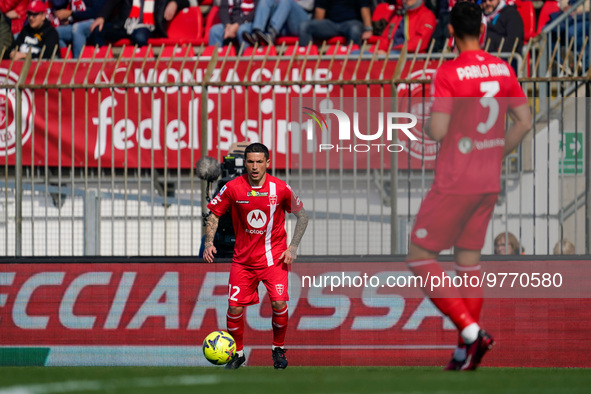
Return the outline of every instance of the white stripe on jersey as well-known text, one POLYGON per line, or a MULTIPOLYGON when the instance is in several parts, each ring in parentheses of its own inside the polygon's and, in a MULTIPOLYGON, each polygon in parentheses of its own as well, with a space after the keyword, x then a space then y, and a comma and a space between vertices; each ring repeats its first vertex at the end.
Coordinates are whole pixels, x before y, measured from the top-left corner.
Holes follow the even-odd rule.
MULTIPOLYGON (((270 204, 270 217, 268 222, 267 229, 265 236, 265 252, 267 261, 267 265, 270 266, 274 265, 273 257, 271 247, 271 236, 273 225, 273 219, 276 208, 276 204, 270 204)), ((270 182, 270 191, 269 196, 277 196, 276 189, 276 185, 274 182, 270 182)))

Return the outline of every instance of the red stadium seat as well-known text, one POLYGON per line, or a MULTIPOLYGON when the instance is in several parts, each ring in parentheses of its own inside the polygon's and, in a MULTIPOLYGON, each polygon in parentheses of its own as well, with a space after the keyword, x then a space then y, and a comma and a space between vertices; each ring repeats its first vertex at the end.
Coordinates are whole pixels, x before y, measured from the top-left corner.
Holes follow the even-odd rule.
POLYGON ((63 59, 71 59, 73 58, 72 54, 72 50, 71 47, 63 47, 65 48, 60 48, 60 57, 63 59))
POLYGON ((560 12, 560 9, 557 1, 549 0, 550 1, 545 1, 541 9, 539 14, 538 19, 536 34, 540 34, 543 28, 550 19, 550 15, 556 12, 560 12))
POLYGON ((124 38, 112 43, 113 48, 114 47, 130 46, 132 45, 131 40, 124 38))
MULTIPOLYGON (((347 55, 347 54, 349 50, 349 46, 347 45, 342 45, 338 44, 340 45, 332 45, 328 47, 326 51, 326 55, 331 55, 331 56, 335 54, 338 55, 347 55)), ((354 44, 353 43, 351 50, 352 51, 358 50, 360 49, 358 45, 354 44)))
POLYGON ((327 45, 337 45, 341 44, 342 45, 347 45, 346 38, 342 36, 336 36, 334 37, 333 37, 328 40, 327 41, 327 45))
POLYGON ((154 59, 154 54, 151 46, 147 46, 141 47, 136 48, 132 46, 127 46, 122 49, 121 55, 122 58, 131 58, 142 59, 146 57, 149 59, 154 59))
MULTIPOLYGON (((230 56, 236 56, 236 49, 232 46, 227 46, 219 48, 218 49, 218 55, 219 57, 230 56)), ((202 57, 210 57, 214 54, 215 46, 208 46, 203 49, 203 50, 200 55, 202 57)))
POLYGON ((91 59, 94 54, 95 59, 114 58, 112 50, 108 46, 98 47, 89 46, 85 46, 82 51, 80 57, 83 58, 91 59))
POLYGON ((524 42, 528 42, 527 41, 536 35, 535 28, 536 30, 535 10, 532 1, 526 0, 528 1, 522 1, 517 4, 517 8, 522 18, 524 26, 524 42))
POLYGON ((166 46, 162 49, 160 57, 163 58, 175 58, 192 57, 196 56, 192 46, 166 46))
POLYGON ((276 39, 275 42, 277 46, 280 46, 285 43, 285 45, 290 46, 294 46, 298 41, 298 37, 292 36, 281 36, 276 39))
POLYGON ((310 46, 309 52, 308 52, 308 48, 309 47, 301 46, 289 45, 291 46, 287 46, 283 56, 287 56, 289 57, 293 56, 294 52, 301 56, 305 56, 307 52, 310 56, 314 56, 318 55, 318 50, 317 46, 313 45, 310 46))
POLYGON ((154 38, 149 40, 149 44, 155 46, 159 46, 163 44, 167 45, 182 44, 199 44, 202 42, 203 30, 203 23, 202 14, 200 8, 196 6, 194 7, 189 7, 182 10, 173 18, 167 30, 167 38, 154 38))
POLYGON ((265 56, 268 52, 268 56, 276 56, 277 54, 276 48, 273 46, 268 47, 266 46, 260 46, 256 48, 256 52, 253 47, 248 47, 244 49, 243 57, 244 56, 252 56, 254 51, 254 56, 256 57, 261 56, 265 56))
POLYGON ((213 6, 207 15, 205 24, 203 42, 207 45, 208 45, 209 39, 209 33, 212 26, 221 22, 219 18, 219 7, 215 6, 213 6))

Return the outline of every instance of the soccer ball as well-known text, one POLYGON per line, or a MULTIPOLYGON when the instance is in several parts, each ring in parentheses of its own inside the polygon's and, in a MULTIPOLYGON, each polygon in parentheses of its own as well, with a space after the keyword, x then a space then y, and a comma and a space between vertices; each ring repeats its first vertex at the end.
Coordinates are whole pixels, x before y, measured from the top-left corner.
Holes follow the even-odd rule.
POLYGON ((214 331, 206 337, 203 343, 203 354, 208 361, 215 365, 223 365, 230 361, 236 352, 236 344, 232 336, 228 333, 224 331, 214 331))

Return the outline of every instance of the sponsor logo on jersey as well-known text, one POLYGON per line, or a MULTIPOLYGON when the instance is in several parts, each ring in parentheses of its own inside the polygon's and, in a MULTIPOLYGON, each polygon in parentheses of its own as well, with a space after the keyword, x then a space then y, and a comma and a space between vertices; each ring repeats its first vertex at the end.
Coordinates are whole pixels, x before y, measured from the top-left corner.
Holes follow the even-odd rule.
POLYGON ((277 284, 275 285, 277 293, 280 295, 282 295, 284 291, 284 285, 282 284, 277 284))
POLYGON ((221 196, 227 188, 227 186, 225 185, 220 189, 219 194, 221 196))
POLYGON ((247 223, 252 227, 256 229, 262 228, 267 222, 267 215, 262 211, 258 209, 254 209, 256 210, 250 211, 247 215, 247 223))
POLYGON ((261 230, 245 229, 245 232, 248 234, 252 234, 261 235, 265 234, 266 230, 261 230))
POLYGON ((247 196, 252 197, 262 197, 267 196, 270 194, 267 192, 259 192, 254 190, 250 190, 252 191, 247 192, 247 196))
POLYGON ((465 154, 469 153, 472 149, 473 145, 473 143, 471 139, 467 137, 462 137, 458 142, 458 148, 461 153, 465 154))
POLYGON ((415 234, 417 238, 421 239, 425 238, 428 234, 427 230, 423 228, 416 230, 415 234))
POLYGON ((248 204, 251 202, 247 200, 236 200, 236 203, 241 204, 248 204))
POLYGON ((278 200, 278 199, 277 195, 270 195, 269 198, 270 205, 276 205, 278 200))

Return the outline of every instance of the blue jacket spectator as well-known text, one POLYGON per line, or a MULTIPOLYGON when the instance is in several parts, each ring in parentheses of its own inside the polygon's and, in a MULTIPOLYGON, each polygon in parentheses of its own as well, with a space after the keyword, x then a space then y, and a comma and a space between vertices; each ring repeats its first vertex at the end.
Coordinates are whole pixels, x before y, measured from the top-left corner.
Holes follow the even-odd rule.
POLYGON ((317 0, 315 4, 314 19, 310 21, 301 22, 299 38, 300 45, 305 46, 312 40, 326 40, 338 36, 344 36, 348 42, 353 41, 354 44, 361 45, 363 40, 370 38, 373 30, 371 20, 370 0, 317 0))

